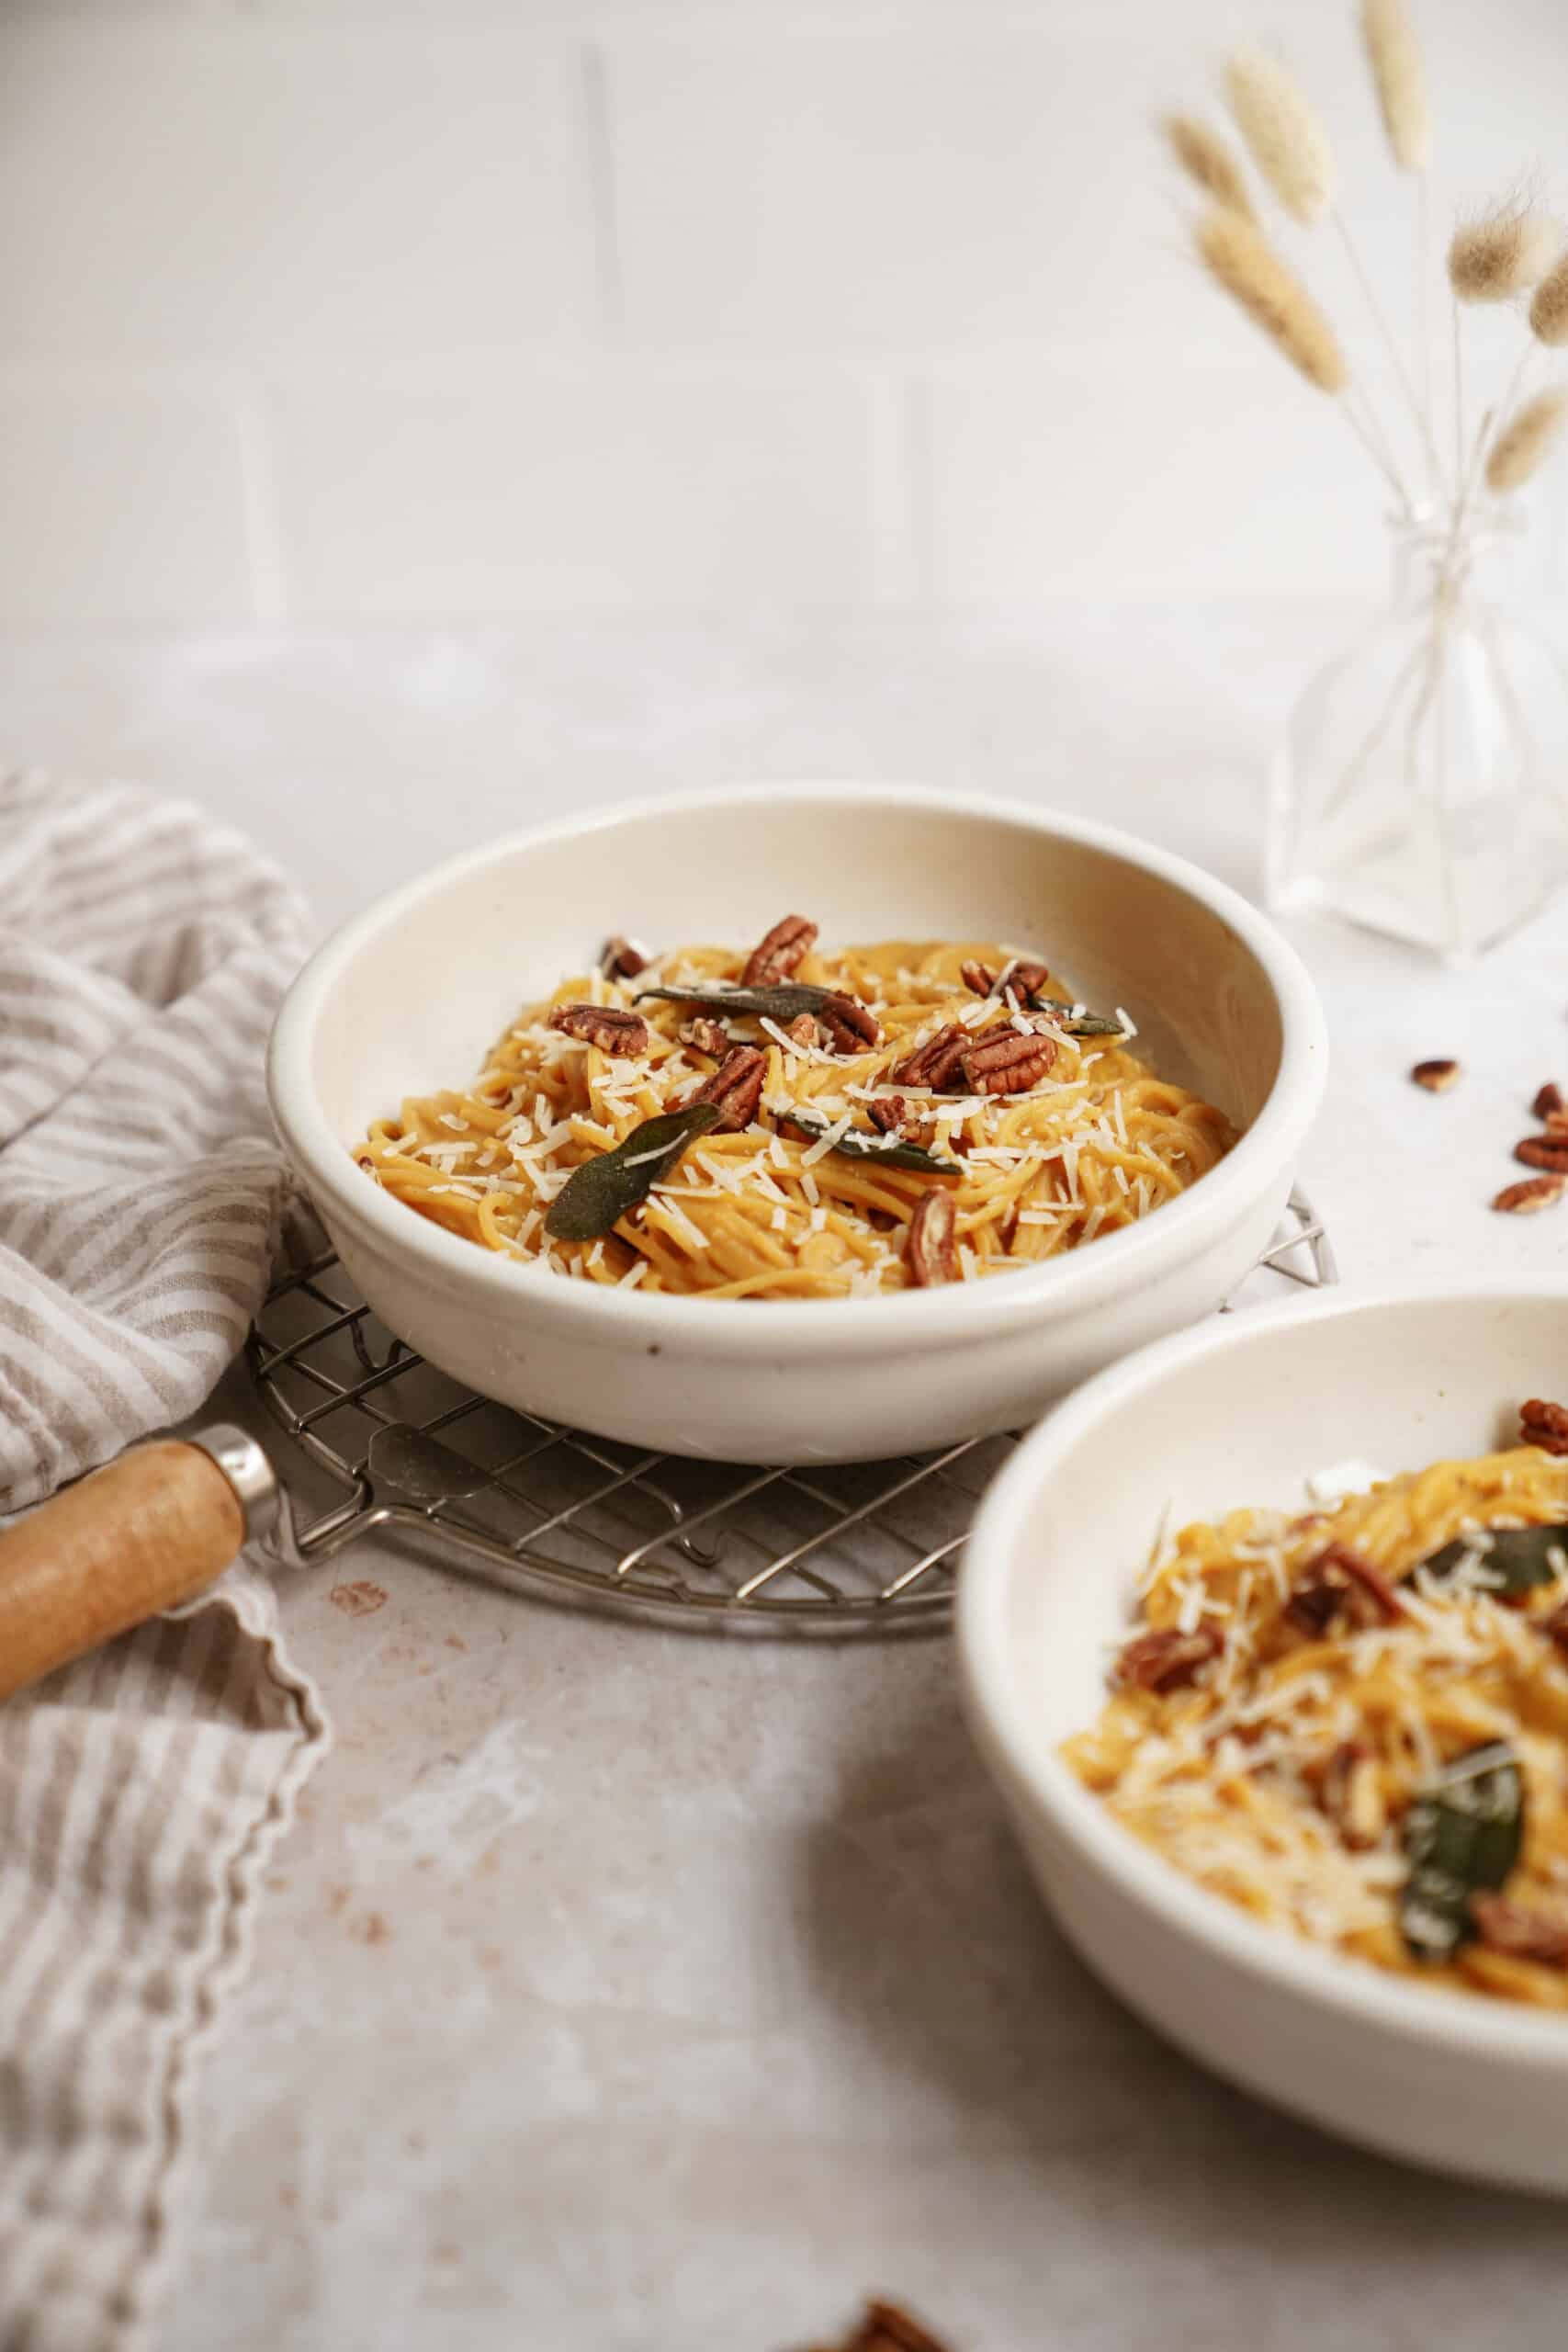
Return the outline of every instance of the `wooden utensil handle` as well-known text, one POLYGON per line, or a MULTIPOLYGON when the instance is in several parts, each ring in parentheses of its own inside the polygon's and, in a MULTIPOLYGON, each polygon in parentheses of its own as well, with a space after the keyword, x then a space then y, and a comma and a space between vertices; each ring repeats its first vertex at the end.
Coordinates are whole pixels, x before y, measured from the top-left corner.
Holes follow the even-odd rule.
POLYGON ((158 1612, 193 1597, 213 1580, 236 1555, 247 1533, 247 1506, 213 1453, 235 1442, 265 1464, 259 1449, 239 1431, 203 1431, 215 1452, 181 1441, 160 1441, 137 1448, 73 1486, 0 1537, 0 1699, 9 1695, 158 1612))

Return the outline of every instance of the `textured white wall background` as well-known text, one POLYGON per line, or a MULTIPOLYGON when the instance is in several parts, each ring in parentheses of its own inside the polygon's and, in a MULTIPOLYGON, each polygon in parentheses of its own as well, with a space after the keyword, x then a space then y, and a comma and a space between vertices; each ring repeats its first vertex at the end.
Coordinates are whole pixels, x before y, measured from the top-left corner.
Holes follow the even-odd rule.
MULTIPOLYGON (((1224 43, 1249 28, 1276 35, 1325 109, 1343 157, 1350 213, 1403 317, 1409 308, 1406 190, 1388 166, 1345 0, 41 0, 0 6, 0 624, 325 622, 651 610, 957 606, 1055 596, 1148 599, 1361 591, 1381 563, 1378 486, 1340 424, 1197 278, 1182 250, 1181 207, 1146 129, 1161 101, 1201 98, 1224 43)), ((1525 173, 1568 209, 1560 123, 1568 55, 1564 0, 1418 0, 1438 107, 1436 220, 1525 173)), ((1379 376, 1342 257, 1322 232, 1306 249, 1320 292, 1379 376)), ((1531 575, 1568 583, 1562 475, 1535 502, 1531 575)), ((1486 319, 1472 380, 1495 386, 1517 322, 1486 319)))

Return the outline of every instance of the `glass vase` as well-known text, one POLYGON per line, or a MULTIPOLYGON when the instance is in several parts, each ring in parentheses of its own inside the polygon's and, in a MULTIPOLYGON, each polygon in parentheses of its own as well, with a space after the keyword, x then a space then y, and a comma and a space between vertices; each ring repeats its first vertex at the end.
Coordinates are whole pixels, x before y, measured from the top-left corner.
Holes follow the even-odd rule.
POLYGON ((1417 516, 1396 526, 1393 596, 1382 616, 1314 678, 1296 705, 1272 766, 1267 875, 1269 903, 1281 910, 1320 910, 1461 962, 1504 938, 1538 911, 1568 876, 1568 674, 1547 642, 1511 616, 1500 597, 1517 533, 1504 512, 1491 507, 1467 521, 1417 516))

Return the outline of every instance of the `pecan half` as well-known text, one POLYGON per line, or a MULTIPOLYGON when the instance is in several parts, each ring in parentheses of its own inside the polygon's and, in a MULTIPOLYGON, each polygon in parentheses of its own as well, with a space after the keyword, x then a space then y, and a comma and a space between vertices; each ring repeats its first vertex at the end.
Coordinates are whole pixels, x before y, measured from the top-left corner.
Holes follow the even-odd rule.
POLYGON ((600 969, 606 978, 628 978, 636 977, 647 968, 649 960, 647 955, 632 942, 617 933, 607 939, 601 952, 600 969))
POLYGON ((718 1104, 722 1114, 713 1132, 738 1132, 750 1125, 758 1114, 766 1069, 766 1054, 760 1049, 750 1046, 732 1046, 716 1071, 687 1099, 683 1108, 699 1102, 718 1104))
POLYGON ((1410 1072, 1412 1081, 1429 1091, 1438 1092, 1448 1091, 1457 1082, 1461 1073, 1460 1062, 1448 1058, 1423 1060, 1414 1066, 1410 1072))
POLYGON ((1547 1081, 1540 1088, 1531 1103, 1532 1114, 1542 1121, 1547 1121, 1565 1111, 1568 1107, 1561 1090, 1554 1081, 1547 1081))
POLYGON ((1043 993, 1050 982, 1048 966, 1037 960, 1016 958, 998 975, 989 967, 978 961, 966 961, 960 967, 962 981, 971 992, 983 997, 999 994, 1010 989, 1021 1002, 1032 996, 1043 993))
POLYGON ((955 1238, 955 1214, 953 1201, 947 1191, 933 1188, 923 1193, 911 1217, 905 1247, 905 1261, 913 1286, 933 1286, 957 1279, 959 1272, 955 1238))
POLYGON ((1540 1914, 1492 1892, 1474 1892, 1469 1897, 1469 1909, 1480 1939, 1487 1949, 1507 1956, 1555 1968, 1568 1968, 1568 1923, 1540 1914))
POLYGON ((859 2327, 840 2348, 840 2352, 949 2352, 947 2347, 901 2308, 883 2301, 871 2300, 859 2327))
POLYGON ((1116 1677, 1127 1686, 1160 1695, 1192 1683, 1201 1669, 1224 1649, 1224 1634, 1213 1623, 1201 1623, 1189 1634, 1173 1627, 1154 1631, 1131 1640, 1122 1650, 1116 1663, 1116 1677))
POLYGON ((557 1007, 548 1017, 548 1027, 592 1044, 614 1056, 625 1057, 646 1052, 651 1038, 649 1024, 640 1015, 622 1009, 582 1003, 557 1007))
POLYGON ((721 1023, 705 1016, 698 1016, 682 1023, 678 1031, 679 1040, 684 1045, 703 1054, 720 1059, 729 1051, 732 1040, 721 1023))
POLYGON ((911 1118, 908 1101, 902 1094, 897 1094, 870 1102, 868 1106, 868 1115, 872 1125, 885 1135, 906 1135, 916 1123, 911 1118))
POLYGON ((749 957, 741 976, 741 984, 749 988, 779 983, 790 978, 811 949, 818 935, 818 926, 805 918, 792 914, 782 919, 767 933, 749 957))
POLYGON ((970 1033, 958 1023, 945 1025, 891 1072, 894 1082, 925 1091, 946 1091, 960 1071, 963 1058, 970 1044, 970 1033))
POLYGON ((1560 1200, 1568 1182, 1568 1176, 1552 1174, 1540 1176, 1504 1187, 1492 1200, 1491 1206, 1495 1211, 1515 1214, 1532 1214, 1551 1206, 1560 1200))
POLYGON ((986 1030, 968 1045, 962 1057, 962 1068, 973 1092, 996 1095, 1030 1091, 1048 1074, 1056 1058, 1057 1047, 1055 1038, 1032 1033, 1026 1035, 1010 1026, 986 1030))
POLYGON ((833 991, 819 1006, 816 1016, 834 1050, 842 1053, 852 1053, 880 1042, 880 1026, 873 1013, 860 1001, 845 993, 833 991))
POLYGON ((1515 1147, 1514 1157, 1525 1165, 1544 1170, 1557 1175, 1568 1175, 1568 1136, 1554 1136, 1549 1134, 1540 1137, 1526 1137, 1515 1147))
POLYGON ((1378 1568, 1344 1545, 1334 1542, 1305 1566, 1283 1609, 1283 1617, 1295 1630, 1312 1638, 1324 1638, 1342 1617, 1359 1630, 1379 1623, 1392 1623, 1406 1616, 1404 1603, 1394 1588, 1378 1568))
POLYGON ((1519 1443, 1536 1447, 1554 1455, 1568 1455, 1568 1407, 1541 1398, 1529 1398, 1520 1408, 1519 1443))
POLYGON ((1332 1751, 1314 1776, 1321 1807, 1337 1827, 1343 1844, 1351 1850, 1366 1850, 1378 1843, 1386 1826, 1387 1815, 1371 1752, 1364 1742, 1353 1739, 1343 1742, 1332 1751))

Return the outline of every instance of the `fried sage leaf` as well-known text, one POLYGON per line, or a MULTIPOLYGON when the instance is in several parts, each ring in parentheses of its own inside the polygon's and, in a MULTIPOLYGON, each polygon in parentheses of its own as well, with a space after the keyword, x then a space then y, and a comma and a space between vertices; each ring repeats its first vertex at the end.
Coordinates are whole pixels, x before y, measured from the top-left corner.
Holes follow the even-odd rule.
POLYGON ((1454 1572, 1470 1557, 1479 1562, 1491 1589, 1505 1597, 1520 1595, 1532 1589, 1556 1582, 1568 1561, 1568 1524, 1477 1530, 1443 1546, 1419 1564, 1438 1579, 1454 1572))
POLYGON ((691 1142, 712 1128, 723 1115, 720 1104, 705 1101, 639 1123, 615 1148, 594 1157, 574 1170, 546 1216, 546 1230, 556 1238, 588 1241, 607 1232, 671 1171, 691 1142))
POLYGON ((1079 1010, 1068 1002, 1032 992, 1026 1000, 1031 1009, 1047 1013, 1064 1033, 1075 1036, 1124 1036, 1128 1034, 1126 1023, 1121 1019, 1111 1018, 1086 1010, 1079 1010))
POLYGON ((1472 1894, 1501 1890, 1517 1860, 1522 1839, 1524 1798, 1521 1775, 1512 1750, 1506 1742, 1495 1741, 1472 1748, 1450 1762, 1412 1803, 1404 1819, 1404 1850, 1410 1868, 1399 1907, 1400 1927, 1406 1947, 1418 1961, 1444 1962, 1475 1932, 1469 1904, 1472 1894))
MULTIPOLYGON (((963 1172, 957 1160, 931 1152, 918 1145, 863 1129, 850 1128, 835 1139, 831 1149, 840 1156, 937 1176, 958 1177, 963 1172)), ((775 1111, 778 1124, 795 1127, 816 1141, 829 1133, 832 1124, 815 1112, 792 1106, 775 1111)))
POLYGON ((787 982, 749 988, 725 982, 696 983, 682 988, 660 986, 640 989, 637 1001, 653 999, 680 1003, 693 1003, 725 1012, 771 1019, 784 1025, 806 1013, 816 1014, 840 992, 807 983, 787 982))
MULTIPOLYGON (((770 1019, 785 1025, 804 1013, 819 1014, 824 1005, 840 992, 810 984, 792 982, 750 988, 726 982, 707 982, 680 988, 661 986, 640 989, 637 1002, 650 999, 701 1005, 716 1010, 770 1019)), ((1128 1034, 1125 1023, 1044 995, 1031 992, 1025 1000, 1031 1009, 1045 1012, 1065 1034, 1075 1036, 1123 1036, 1128 1034)))

